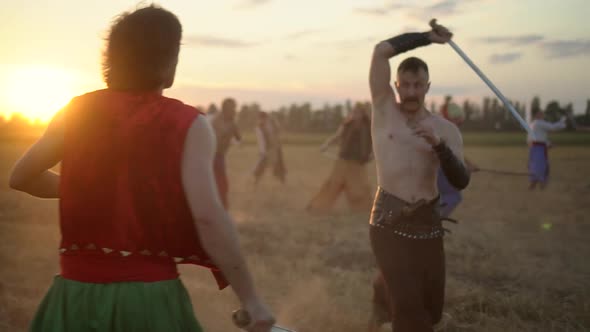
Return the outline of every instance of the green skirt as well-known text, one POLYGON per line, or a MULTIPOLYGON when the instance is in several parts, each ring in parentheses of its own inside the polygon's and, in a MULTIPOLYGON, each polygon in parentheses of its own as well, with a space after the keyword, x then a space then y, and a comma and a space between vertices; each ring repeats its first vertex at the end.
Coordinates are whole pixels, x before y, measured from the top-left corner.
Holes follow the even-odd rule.
POLYGON ((56 276, 51 287, 42 302, 31 324, 30 331, 35 332, 135 332, 199 332, 203 331, 194 314, 190 298, 182 282, 178 279, 155 282, 126 282, 102 284, 86 283, 65 279, 60 276, 56 276))

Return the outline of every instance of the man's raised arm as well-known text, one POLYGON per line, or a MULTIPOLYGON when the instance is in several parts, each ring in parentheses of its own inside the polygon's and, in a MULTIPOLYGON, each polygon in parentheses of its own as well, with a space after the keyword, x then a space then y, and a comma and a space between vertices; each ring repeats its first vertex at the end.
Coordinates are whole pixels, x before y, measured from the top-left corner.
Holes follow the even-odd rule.
POLYGON ((380 104, 385 99, 394 97, 394 93, 390 84, 391 76, 391 70, 389 62, 389 58, 395 55, 394 48, 389 43, 382 41, 375 46, 372 57, 369 78, 370 89, 373 104, 380 104))
POLYGON ((428 32, 423 33, 405 33, 386 40, 382 41, 375 46, 372 59, 369 79, 372 99, 374 103, 379 103, 394 96, 394 92, 390 85, 391 75, 391 69, 389 63, 389 59, 394 56, 420 46, 425 46, 431 43, 428 32))

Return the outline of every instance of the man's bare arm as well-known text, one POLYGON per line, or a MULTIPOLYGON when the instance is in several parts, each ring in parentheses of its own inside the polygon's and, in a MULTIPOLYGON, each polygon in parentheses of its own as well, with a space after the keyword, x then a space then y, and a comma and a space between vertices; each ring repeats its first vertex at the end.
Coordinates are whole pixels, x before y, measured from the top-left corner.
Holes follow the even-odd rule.
POLYGON ((340 126, 335 134, 331 136, 321 145, 320 150, 323 151, 327 150, 328 148, 338 140, 340 139, 343 131, 343 126, 340 126))
POLYGON ((372 102, 375 109, 383 113, 383 108, 379 107, 387 100, 392 100, 396 97, 390 84, 391 78, 391 70, 389 62, 389 59, 395 55, 395 51, 392 45, 385 41, 382 41, 376 45, 373 51, 369 76, 369 80, 372 102))
POLYGON ((216 149, 215 136, 211 127, 204 117, 199 116, 190 128, 186 139, 182 164, 182 181, 185 193, 203 247, 228 280, 243 306, 257 323, 267 327, 266 332, 274 322, 272 315, 258 296, 250 273, 240 248, 237 234, 233 220, 221 203, 215 181, 212 167, 214 154, 216 149))
POLYGON ((50 170, 54 166, 62 159, 64 132, 64 114, 63 111, 55 115, 51 121, 42 137, 30 147, 30 148, 18 161, 15 165, 11 174, 9 182, 9 186, 13 189, 25 192, 40 198, 59 198, 59 184, 60 178, 58 174, 50 170))
POLYGON ((566 117, 562 117, 559 121, 555 122, 550 122, 543 120, 538 122, 537 125, 546 130, 551 131, 555 131, 562 130, 567 128, 566 117))
POLYGON ((478 165, 474 162, 466 157, 464 157, 464 162, 467 168, 471 173, 478 172, 480 169, 478 165))

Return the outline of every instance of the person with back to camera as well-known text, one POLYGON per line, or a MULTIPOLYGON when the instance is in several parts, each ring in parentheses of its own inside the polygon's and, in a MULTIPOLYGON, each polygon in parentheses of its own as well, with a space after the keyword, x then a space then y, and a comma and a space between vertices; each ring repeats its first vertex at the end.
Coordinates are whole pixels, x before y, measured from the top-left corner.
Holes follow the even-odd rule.
POLYGON ((223 207, 217 191, 212 168, 216 142, 211 126, 198 110, 179 101, 162 96, 162 91, 173 84, 181 40, 182 26, 173 13, 152 5, 121 15, 110 28, 103 63, 103 74, 108 88, 77 96, 53 118, 43 136, 35 142, 16 164, 10 178, 10 187, 38 197, 59 199, 61 242, 59 248, 60 274, 55 277, 31 324, 30 331, 179 331, 203 331, 195 316, 189 295, 179 277, 177 263, 189 263, 212 269, 220 288, 231 285, 242 306, 251 316, 247 331, 269 332, 275 319, 258 295, 241 251, 231 217, 223 207), (49 170, 61 161, 61 174, 49 170))

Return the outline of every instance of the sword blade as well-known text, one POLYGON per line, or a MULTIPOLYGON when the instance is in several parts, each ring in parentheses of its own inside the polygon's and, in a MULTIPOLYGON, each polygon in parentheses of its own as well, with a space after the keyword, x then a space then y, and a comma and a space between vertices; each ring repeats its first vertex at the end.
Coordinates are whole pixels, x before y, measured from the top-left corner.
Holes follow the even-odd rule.
POLYGON ((496 95, 519 123, 524 130, 532 136, 535 137, 530 127, 527 123, 514 108, 508 100, 500 91, 475 64, 459 47, 453 40, 449 40, 448 44, 454 49, 457 53, 473 70, 496 95))

